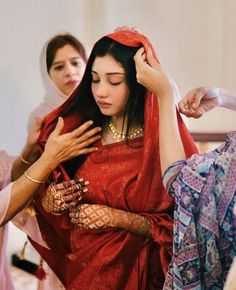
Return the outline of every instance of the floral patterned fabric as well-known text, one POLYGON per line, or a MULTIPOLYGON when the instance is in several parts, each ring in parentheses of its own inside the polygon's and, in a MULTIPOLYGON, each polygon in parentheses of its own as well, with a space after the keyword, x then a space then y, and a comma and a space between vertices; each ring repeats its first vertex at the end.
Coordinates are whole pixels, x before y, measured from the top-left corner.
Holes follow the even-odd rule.
POLYGON ((172 164, 165 173, 163 182, 169 194, 174 197, 176 202, 174 216, 174 233, 173 256, 166 279, 164 289, 192 289, 196 290, 213 289, 222 289, 229 269, 232 261, 236 253, 236 219, 233 214, 233 206, 236 200, 236 132, 232 132, 227 135, 226 142, 219 148, 211 152, 200 155, 193 155, 192 158, 172 164))

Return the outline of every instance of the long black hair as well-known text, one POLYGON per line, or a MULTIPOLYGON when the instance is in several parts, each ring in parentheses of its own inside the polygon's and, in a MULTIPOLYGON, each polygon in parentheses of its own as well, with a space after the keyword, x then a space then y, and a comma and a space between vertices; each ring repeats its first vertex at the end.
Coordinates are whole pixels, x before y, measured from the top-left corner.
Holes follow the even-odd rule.
POLYGON ((75 109, 82 114, 85 118, 83 121, 90 119, 94 120, 94 126, 103 126, 105 122, 107 122, 108 117, 104 116, 100 111, 94 99, 91 88, 92 76, 91 72, 94 61, 96 57, 101 57, 109 54, 118 62, 123 66, 126 76, 126 80, 129 90, 129 94, 124 114, 127 118, 127 129, 125 133, 128 136, 130 128, 133 124, 143 125, 144 115, 144 102, 145 88, 136 81, 136 74, 135 63, 133 58, 139 47, 128 47, 107 37, 104 37, 95 44, 88 61, 84 75, 77 92, 75 91, 75 96, 72 102, 68 108, 63 114, 63 117, 75 109))

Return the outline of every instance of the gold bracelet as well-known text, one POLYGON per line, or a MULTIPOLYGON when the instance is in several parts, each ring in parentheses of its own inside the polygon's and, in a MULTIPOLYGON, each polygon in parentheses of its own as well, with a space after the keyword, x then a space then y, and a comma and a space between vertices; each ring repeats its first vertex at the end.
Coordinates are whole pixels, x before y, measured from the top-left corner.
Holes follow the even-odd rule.
POLYGON ((21 154, 20 154, 20 158, 23 163, 27 165, 33 164, 22 157, 24 156, 21 154))
POLYGON ((24 175, 28 180, 29 180, 36 183, 40 184, 44 184, 46 182, 44 181, 40 181, 33 178, 28 175, 26 171, 25 170, 24 175))

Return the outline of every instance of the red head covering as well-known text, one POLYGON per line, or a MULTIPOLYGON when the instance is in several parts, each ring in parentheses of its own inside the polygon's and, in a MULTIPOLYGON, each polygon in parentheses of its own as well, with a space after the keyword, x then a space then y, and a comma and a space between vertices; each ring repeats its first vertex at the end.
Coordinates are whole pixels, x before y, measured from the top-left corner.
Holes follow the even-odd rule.
MULTIPOLYGON (((155 259, 149 261, 150 267, 160 273, 166 272, 168 264, 170 260, 170 251, 172 240, 172 220, 173 200, 166 194, 162 185, 162 180, 160 167, 159 146, 159 133, 157 97, 150 92, 146 90, 144 113, 144 131, 141 166, 137 177, 127 177, 126 184, 122 188, 124 196, 129 193, 129 201, 131 205, 128 210, 124 205, 120 205, 120 208, 145 215, 152 221, 152 233, 155 243, 154 242, 157 255, 155 259)), ((56 247, 59 258, 57 258, 43 249, 36 246, 59 276, 66 285, 73 285, 75 288, 77 282, 71 282, 76 280, 76 273, 69 279, 66 273, 76 271, 69 267, 61 271, 61 255, 67 255, 66 247, 69 247, 70 241, 71 226, 66 215, 59 217, 54 217, 44 212, 40 205, 40 197, 37 204, 39 212, 38 219, 42 231, 45 235, 45 238, 51 248, 56 247)), ((145 50, 151 49, 155 57, 155 52, 147 37, 134 30, 120 30, 105 36, 124 45, 132 47, 139 47, 144 46, 145 50)), ((66 102, 46 117, 44 123, 39 140, 42 149, 49 135, 55 126, 55 121, 71 104, 76 97, 80 89, 80 85, 66 102)), ((179 128, 187 157, 196 152, 194 144, 178 112, 178 118, 179 128)), ((75 128, 80 124, 82 116, 75 109, 69 115, 65 115, 64 120, 65 123, 64 132, 68 132, 75 128)), ((68 168, 65 164, 61 164, 59 168, 65 179, 69 179, 68 168)), ((134 241, 138 250, 137 254, 138 256, 143 246, 143 239, 140 243, 140 237, 134 241)), ((131 238, 128 235, 123 242, 124 249, 130 247, 131 238)), ((160 288, 163 281, 163 276, 159 278, 160 288)), ((125 267, 125 272, 129 275, 129 266, 125 267)), ((128 259, 127 252, 123 255, 123 259, 128 259)), ((55 177, 58 169, 53 172, 55 177)), ((110 270, 106 269, 107 276, 110 270)), ((82 278, 77 278, 80 283, 82 278)), ((130 289, 137 289, 130 286, 130 289)), ((42 189, 41 194, 44 194, 42 189)), ((114 287, 113 289, 119 289, 114 287)))

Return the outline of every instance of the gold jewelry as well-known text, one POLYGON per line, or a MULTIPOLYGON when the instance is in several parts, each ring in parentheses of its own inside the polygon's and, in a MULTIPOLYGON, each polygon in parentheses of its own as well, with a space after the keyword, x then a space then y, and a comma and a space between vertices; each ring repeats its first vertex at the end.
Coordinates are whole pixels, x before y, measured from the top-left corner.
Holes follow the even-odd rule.
POLYGON ((33 164, 25 159, 24 158, 21 152, 20 157, 20 159, 24 164, 28 165, 33 164))
POLYGON ((40 181, 35 179, 31 177, 27 174, 27 171, 25 171, 24 174, 25 177, 29 180, 36 183, 40 184, 44 184, 46 182, 44 181, 40 181))
POLYGON ((115 128, 115 126, 111 123, 113 122, 109 122, 108 126, 110 130, 113 134, 113 138, 116 142, 120 142, 121 140, 125 140, 127 136, 127 139, 132 139, 140 135, 141 132, 143 132, 143 127, 141 127, 137 128, 134 132, 131 133, 126 136, 126 134, 122 132, 121 132, 115 128))

